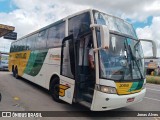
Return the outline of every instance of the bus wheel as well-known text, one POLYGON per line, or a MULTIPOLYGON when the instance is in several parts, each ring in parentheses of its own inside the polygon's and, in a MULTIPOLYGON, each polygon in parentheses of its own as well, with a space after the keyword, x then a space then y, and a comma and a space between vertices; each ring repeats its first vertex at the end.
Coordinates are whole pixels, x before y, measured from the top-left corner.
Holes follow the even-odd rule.
POLYGON ((14 72, 15 74, 15 78, 18 79, 19 78, 18 73, 17 67, 14 71, 16 72, 14 72))
POLYGON ((14 68, 12 71, 13 77, 15 77, 16 76, 14 68))
POLYGON ((54 78, 51 83, 50 92, 51 95, 54 101, 58 102, 62 102, 61 101, 59 98, 59 79, 58 78, 54 78))

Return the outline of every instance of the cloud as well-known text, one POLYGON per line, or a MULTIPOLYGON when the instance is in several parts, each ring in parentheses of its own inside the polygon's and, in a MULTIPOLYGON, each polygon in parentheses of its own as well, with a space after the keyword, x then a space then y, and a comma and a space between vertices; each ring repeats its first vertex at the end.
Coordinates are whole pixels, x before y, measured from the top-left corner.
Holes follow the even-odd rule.
MULTIPOLYGON (((118 0, 114 1, 112 0, 108 1, 104 0, 79 0, 81 1, 75 0, 27 0, 29 1, 23 0, 12 0, 12 6, 16 6, 14 7, 18 8, 8 13, 4 13, 0 12, 0 23, 2 24, 6 24, 15 26, 18 37, 24 36, 25 35, 36 30, 56 21, 69 15, 82 10, 89 8, 93 8, 101 10, 107 13, 109 13, 122 18, 129 18, 133 20, 131 21, 145 21, 148 16, 153 16, 154 20, 160 16, 160 1, 158 0, 140 0, 142 1, 136 0, 118 0)), ((143 36, 149 38, 157 39, 159 35, 158 35, 157 31, 155 35, 155 29, 157 30, 158 29, 156 25, 152 25, 154 27, 148 26, 144 28, 138 28, 137 30, 138 36, 143 36), (147 34, 143 32, 148 32, 148 34, 147 34)), ((1 37, 2 44, 6 45, 5 39, 4 41, 1 37)))
POLYGON ((0 13, 0 19, 2 24, 6 24, 15 26, 18 33, 18 37, 20 37, 28 33, 36 30, 42 27, 54 22, 67 16, 75 12, 88 8, 88 6, 83 6, 79 5, 75 6, 67 4, 64 5, 57 2, 54 2, 50 0, 43 1, 45 0, 40 1, 38 0, 30 1, 30 0, 26 2, 25 0, 14 0, 14 4, 19 8, 9 13, 0 13))
MULTIPOLYGON (((4 13, 0 12, 0 22, 1 24, 5 24, 15 26, 15 30, 18 34, 18 38, 19 38, 25 35, 43 27, 47 25, 65 17, 73 13, 77 12, 86 8, 90 8, 88 6, 76 5, 74 5, 70 6, 69 3, 63 4, 58 3, 60 2, 54 2, 50 0, 44 1, 45 0, 40 1, 38 0, 30 1, 30 0, 26 2, 25 0, 14 0, 13 3, 15 4, 18 9, 16 9, 8 13, 4 13)), ((0 37, 1 43, 0 50, 4 48, 4 47, 9 50, 8 44, 7 46, 6 43, 10 44, 12 42, 1 38, 0 37)))
POLYGON ((105 12, 120 16, 124 18, 129 18, 138 20, 142 21, 146 19, 149 16, 155 16, 160 15, 160 1, 158 0, 140 0, 142 1, 136 0, 112 0, 108 1, 104 0, 86 0, 69 0, 63 1, 65 0, 55 0, 61 2, 66 3, 81 5, 89 5, 91 7, 102 10, 105 12))
MULTIPOLYGON (((47 9, 50 11, 51 8, 58 5, 62 7, 60 8, 66 9, 70 8, 70 10, 65 12, 66 14, 66 12, 77 11, 77 9, 82 10, 78 8, 80 7, 84 9, 89 7, 91 8, 95 8, 103 11, 109 13, 125 18, 129 18, 141 21, 143 21, 149 16, 156 16, 160 15, 160 1, 158 0, 140 0, 142 1, 136 0, 119 0, 113 1, 115 0, 110 1, 102 0, 80 0, 58 0, 44 0, 38 1, 40 0, 28 1, 27 2, 24 0, 13 0, 15 4, 18 8, 27 10, 31 10, 31 11, 36 8, 40 10, 42 9, 46 10, 47 9)), ((57 11, 61 11, 59 8, 57 11)))
MULTIPOLYGON (((158 54, 158 57, 160 57, 160 52, 159 53, 158 51, 160 51, 160 28, 159 29, 160 25, 160 17, 153 17, 152 24, 149 26, 147 26, 143 28, 137 28, 136 32, 137 32, 138 37, 142 39, 150 39, 155 41, 158 49, 157 51, 158 54)), ((151 53, 148 51, 149 45, 147 45, 143 47, 145 47, 145 48, 149 55, 151 53)))

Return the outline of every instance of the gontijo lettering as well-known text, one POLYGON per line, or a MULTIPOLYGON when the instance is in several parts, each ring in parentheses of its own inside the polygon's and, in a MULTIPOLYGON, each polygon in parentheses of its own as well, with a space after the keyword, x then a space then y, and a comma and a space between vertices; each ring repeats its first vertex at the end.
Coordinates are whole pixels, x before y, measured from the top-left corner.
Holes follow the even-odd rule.
POLYGON ((18 58, 26 59, 26 55, 28 54, 25 53, 19 53, 15 55, 17 59, 18 58))

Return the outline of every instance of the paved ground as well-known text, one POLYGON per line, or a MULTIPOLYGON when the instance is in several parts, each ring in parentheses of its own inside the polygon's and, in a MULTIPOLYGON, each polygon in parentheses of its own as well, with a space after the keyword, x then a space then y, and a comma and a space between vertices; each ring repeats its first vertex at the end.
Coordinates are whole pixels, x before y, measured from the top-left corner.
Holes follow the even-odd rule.
MULTIPOLYGON (((73 105, 58 103, 54 102, 50 96, 47 90, 44 89, 34 84, 23 79, 18 80, 13 77, 10 72, 4 72, 0 71, 0 91, 2 95, 2 100, 0 104, 0 111, 73 111, 82 110, 86 110, 88 109, 80 105, 73 105)), ((147 92, 145 97, 143 101, 137 104, 126 107, 125 108, 117 109, 119 111, 160 111, 160 85, 147 84, 146 86, 147 88, 147 92)), ((102 117, 100 118, 94 117, 87 116, 89 117, 77 117, 76 119, 83 120, 91 120, 96 119, 94 120, 109 119, 116 119, 120 120, 129 119, 133 120, 142 119, 147 120, 145 119, 152 120, 160 120, 160 118, 155 117, 151 118, 146 118, 142 117, 136 118, 121 118, 123 117, 109 118, 102 117)), ((75 118, 76 117, 57 117, 59 118, 55 118, 54 119, 59 120, 65 119, 66 120, 75 120, 75 118)), ((37 118, 36 118, 36 120, 48 119, 47 120, 54 118, 37 118)), ((0 119, 8 120, 7 118, 5 119, 0 118, 0 119)), ((23 119, 24 120, 28 120, 27 118, 23 119)), ((103 114, 107 114, 104 111, 103 114)), ((9 120, 13 120, 13 118, 11 119, 9 120)), ((126 112, 122 113, 125 114, 125 113, 126 112)), ((17 119, 18 118, 14 119, 17 120, 17 119)))

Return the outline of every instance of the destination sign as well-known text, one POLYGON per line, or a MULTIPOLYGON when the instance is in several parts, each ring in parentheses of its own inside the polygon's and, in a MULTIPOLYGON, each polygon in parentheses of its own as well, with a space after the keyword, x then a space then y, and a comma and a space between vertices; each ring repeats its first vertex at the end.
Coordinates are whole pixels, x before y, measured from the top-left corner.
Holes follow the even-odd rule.
POLYGON ((11 32, 5 35, 4 36, 3 38, 6 39, 16 40, 17 38, 17 33, 15 32, 11 32))

